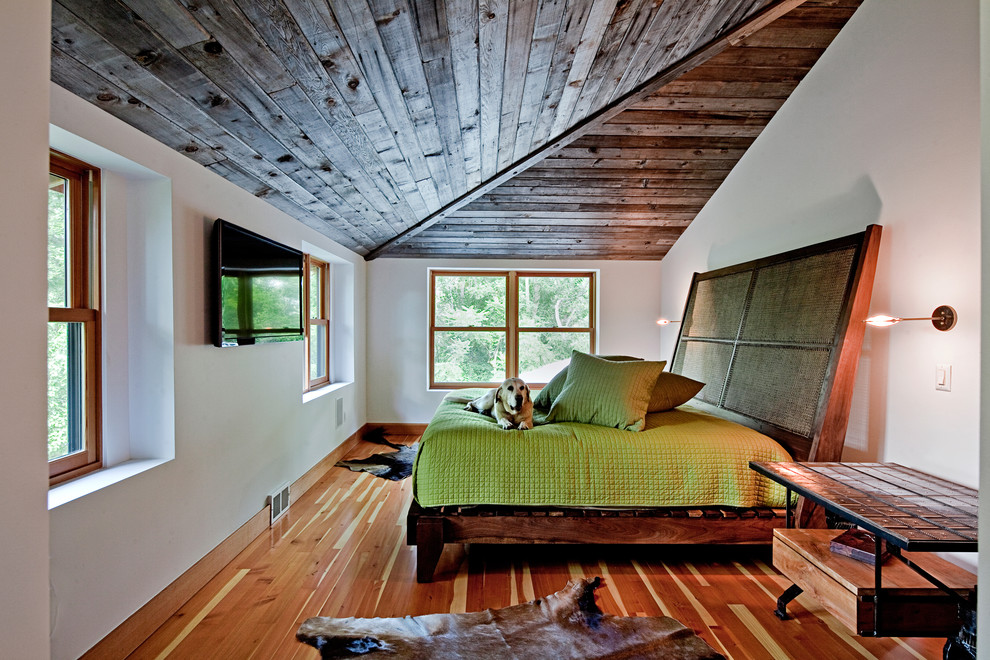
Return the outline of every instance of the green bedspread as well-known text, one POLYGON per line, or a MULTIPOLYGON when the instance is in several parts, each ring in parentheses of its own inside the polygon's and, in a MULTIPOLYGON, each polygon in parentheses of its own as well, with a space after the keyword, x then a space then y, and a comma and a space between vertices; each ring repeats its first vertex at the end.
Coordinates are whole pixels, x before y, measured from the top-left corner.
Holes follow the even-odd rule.
POLYGON ((524 506, 637 507, 662 506, 784 506, 786 490, 749 469, 748 461, 788 461, 792 459, 784 448, 770 438, 748 428, 685 406, 670 411, 650 414, 644 431, 635 432, 578 423, 541 424, 542 418, 537 412, 534 430, 502 430, 491 417, 463 410, 463 404, 444 400, 422 437, 413 473, 414 495, 421 506, 492 504, 524 506))

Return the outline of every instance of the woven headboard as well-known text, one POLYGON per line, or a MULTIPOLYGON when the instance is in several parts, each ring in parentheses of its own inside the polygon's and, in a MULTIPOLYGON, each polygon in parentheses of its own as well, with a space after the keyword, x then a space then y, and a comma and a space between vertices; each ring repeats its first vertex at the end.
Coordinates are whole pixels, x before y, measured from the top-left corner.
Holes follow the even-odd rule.
POLYGON ((706 383, 692 404, 760 431, 785 445, 796 460, 837 461, 841 458, 856 372, 873 285, 881 228, 873 224, 861 233, 742 264, 694 275, 671 367, 672 371, 706 383))

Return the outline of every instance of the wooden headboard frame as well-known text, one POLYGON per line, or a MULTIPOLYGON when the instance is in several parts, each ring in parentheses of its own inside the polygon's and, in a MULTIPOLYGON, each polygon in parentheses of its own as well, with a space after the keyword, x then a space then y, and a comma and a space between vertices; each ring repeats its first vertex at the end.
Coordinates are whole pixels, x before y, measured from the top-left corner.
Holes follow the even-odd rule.
MULTIPOLYGON (((712 383, 712 365, 694 360, 691 354, 719 355, 714 388, 707 386, 691 403, 717 415, 758 430, 784 444, 797 461, 837 461, 841 459, 857 369, 871 297, 881 233, 880 225, 869 225, 864 232, 742 264, 694 275, 670 371, 712 383), (751 411, 761 405, 733 406, 733 401, 751 397, 750 381, 765 381, 752 356, 757 353, 762 364, 784 364, 778 360, 799 361, 798 350, 815 353, 817 377, 822 379, 817 402, 805 394, 806 424, 791 424, 789 429, 751 411), (796 291, 821 288, 822 269, 804 269, 804 265, 827 265, 830 254, 841 254, 843 263, 852 255, 847 268, 827 270, 826 280, 834 275, 833 290, 838 291, 845 285, 840 307, 835 307, 834 333, 828 341, 830 326, 824 329, 825 337, 792 341, 746 339, 747 316, 761 314, 764 330, 768 312, 792 317, 786 322, 813 333, 820 325, 821 308, 817 305, 795 305, 794 297, 787 303, 788 280, 781 291, 781 277, 793 273, 796 291), (718 279, 733 275, 733 286, 721 286, 720 294, 730 311, 709 308, 718 279), (760 273, 777 287, 773 292, 759 292, 760 273), (723 326, 720 337, 704 336, 703 330, 723 326), (734 338, 724 330, 738 323, 734 338), (718 378, 724 365, 720 391, 718 378), (749 367, 737 367, 747 359, 749 367), (788 305, 776 311, 774 305, 788 305)), ((796 388, 770 383, 768 387, 777 398, 770 407, 786 411, 790 402, 786 400, 796 388)))

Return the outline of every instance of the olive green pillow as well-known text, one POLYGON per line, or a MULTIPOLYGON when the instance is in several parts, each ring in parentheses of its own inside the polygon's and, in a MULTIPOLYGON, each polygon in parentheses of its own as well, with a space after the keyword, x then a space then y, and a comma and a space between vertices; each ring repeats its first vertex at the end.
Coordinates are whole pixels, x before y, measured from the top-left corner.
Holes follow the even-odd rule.
POLYGON ((645 416, 655 384, 664 366, 663 362, 643 361, 614 362, 573 350, 564 386, 551 408, 547 418, 547 422, 578 422, 635 431, 641 431, 645 425, 645 416))
POLYGON ((650 413, 666 411, 683 404, 690 400, 704 387, 704 383, 670 372, 662 372, 656 382, 648 407, 650 413))
MULTIPOLYGON (((538 394, 533 401, 535 407, 542 410, 549 410, 564 386, 568 371, 568 367, 566 365, 561 371, 554 376, 538 394)), ((639 361, 643 358, 617 355, 598 355, 599 358, 611 361, 639 361)))

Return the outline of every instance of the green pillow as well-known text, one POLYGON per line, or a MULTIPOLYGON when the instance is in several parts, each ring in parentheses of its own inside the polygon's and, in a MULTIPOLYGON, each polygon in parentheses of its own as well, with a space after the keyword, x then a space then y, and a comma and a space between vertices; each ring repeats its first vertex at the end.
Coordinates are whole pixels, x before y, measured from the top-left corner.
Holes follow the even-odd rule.
MULTIPOLYGON (((549 410, 557 397, 558 397, 564 386, 569 368, 566 365, 562 370, 551 379, 538 394, 533 401, 535 407, 542 410, 549 410)), ((599 358, 611 361, 641 361, 642 358, 628 356, 612 355, 598 355, 599 358)))
POLYGON ((656 382, 664 366, 663 362, 643 361, 614 362, 573 350, 563 390, 554 402, 547 417, 548 422, 578 422, 635 431, 644 429, 647 409, 656 382))
POLYGON ((656 382, 648 407, 650 413, 666 411, 683 404, 690 400, 704 387, 704 383, 670 372, 662 372, 656 382))

